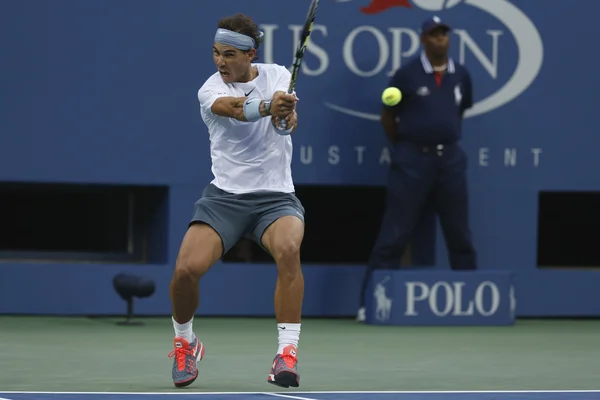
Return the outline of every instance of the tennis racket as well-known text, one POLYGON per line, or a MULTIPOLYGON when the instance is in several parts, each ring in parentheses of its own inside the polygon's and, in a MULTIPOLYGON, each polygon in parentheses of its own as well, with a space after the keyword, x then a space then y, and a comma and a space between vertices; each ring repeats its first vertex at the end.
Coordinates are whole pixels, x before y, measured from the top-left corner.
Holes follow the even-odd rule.
MULTIPOLYGON (((288 94, 292 94, 295 88, 297 79, 302 61, 313 27, 314 22, 319 4, 319 0, 312 0, 309 9, 295 54, 293 63, 290 83, 288 89, 288 94)), ((281 130, 286 130, 287 126, 286 122, 283 118, 280 122, 279 126, 281 130)))

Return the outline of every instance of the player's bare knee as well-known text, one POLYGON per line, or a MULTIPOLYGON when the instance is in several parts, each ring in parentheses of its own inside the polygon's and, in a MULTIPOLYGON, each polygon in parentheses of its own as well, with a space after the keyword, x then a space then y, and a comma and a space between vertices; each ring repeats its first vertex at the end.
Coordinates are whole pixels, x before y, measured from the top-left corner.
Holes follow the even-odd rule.
POLYGON ((175 279, 182 280, 197 282, 203 275, 207 272, 211 265, 210 261, 210 257, 194 256, 196 257, 180 257, 177 261, 175 268, 175 279))
POLYGON ((292 240, 282 242, 274 248, 274 257, 277 264, 280 275, 283 275, 292 278, 300 273, 300 245, 292 240))
POLYGON ((211 267, 220 258, 222 251, 222 247, 221 240, 217 233, 209 226, 205 224, 196 224, 191 226, 185 236, 176 261, 174 276, 174 281, 186 281, 197 282, 211 267))

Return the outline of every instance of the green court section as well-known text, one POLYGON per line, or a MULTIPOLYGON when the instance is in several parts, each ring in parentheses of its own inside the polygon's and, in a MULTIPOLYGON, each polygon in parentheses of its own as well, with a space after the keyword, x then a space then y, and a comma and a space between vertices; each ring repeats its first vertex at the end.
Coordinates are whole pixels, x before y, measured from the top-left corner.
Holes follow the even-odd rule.
MULTIPOLYGON (((524 320, 511 327, 381 327, 361 325, 351 320, 326 320, 313 319, 303 321, 299 351, 301 387, 293 390, 310 391, 464 390, 559 390, 598 389, 600 385, 600 321, 524 320)), ((114 318, 97 319, 52 317, 0 317, 0 391, 78 391, 155 392, 174 391, 170 378, 172 362, 167 356, 172 349, 173 330, 170 317, 142 319, 144 326, 117 326, 114 318)), ((226 319, 197 317, 194 330, 207 346, 205 359, 200 362, 200 378, 185 391, 231 392, 236 391, 282 391, 265 382, 277 347, 277 329, 273 319, 226 319)))

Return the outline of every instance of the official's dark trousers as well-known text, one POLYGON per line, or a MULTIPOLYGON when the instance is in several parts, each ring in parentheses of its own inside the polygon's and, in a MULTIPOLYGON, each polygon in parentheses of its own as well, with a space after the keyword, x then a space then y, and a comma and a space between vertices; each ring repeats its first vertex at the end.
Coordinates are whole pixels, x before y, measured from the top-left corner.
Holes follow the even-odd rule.
POLYGON ((439 218, 448 250, 451 268, 457 270, 476 269, 476 254, 472 242, 468 215, 467 170, 467 158, 463 149, 457 144, 438 146, 426 146, 405 142, 401 142, 395 146, 388 176, 386 208, 377 238, 369 260, 361 291, 361 306, 364 306, 366 289, 371 273, 375 269, 398 269, 402 255, 420 218, 427 201, 432 201, 439 218))

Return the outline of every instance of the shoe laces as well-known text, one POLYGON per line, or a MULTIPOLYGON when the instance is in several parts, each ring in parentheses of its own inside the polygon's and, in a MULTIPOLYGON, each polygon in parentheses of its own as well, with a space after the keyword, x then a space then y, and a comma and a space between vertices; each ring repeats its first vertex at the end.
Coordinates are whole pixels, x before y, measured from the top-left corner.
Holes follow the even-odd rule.
POLYGON ((192 351, 191 346, 182 347, 181 348, 177 347, 168 354, 169 358, 176 358, 177 365, 179 370, 184 370, 187 372, 191 372, 194 370, 195 362, 192 351))

